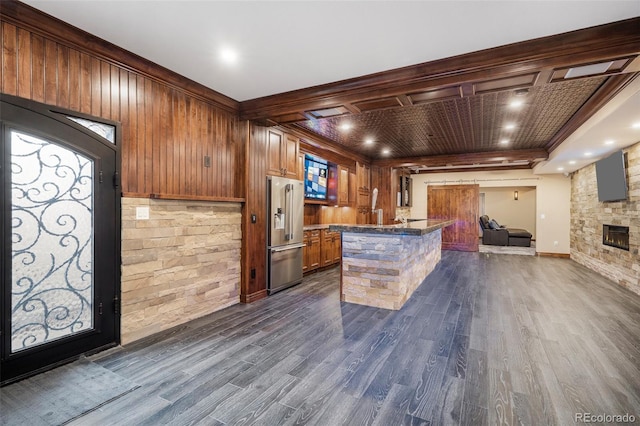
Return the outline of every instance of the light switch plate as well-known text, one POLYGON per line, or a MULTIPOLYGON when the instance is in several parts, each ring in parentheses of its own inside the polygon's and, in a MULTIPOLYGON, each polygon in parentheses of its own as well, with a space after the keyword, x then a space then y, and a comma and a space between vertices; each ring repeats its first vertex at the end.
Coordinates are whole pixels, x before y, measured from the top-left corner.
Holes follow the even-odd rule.
POLYGON ((148 220, 150 216, 149 215, 149 207, 144 206, 142 207, 136 207, 136 220, 148 220))

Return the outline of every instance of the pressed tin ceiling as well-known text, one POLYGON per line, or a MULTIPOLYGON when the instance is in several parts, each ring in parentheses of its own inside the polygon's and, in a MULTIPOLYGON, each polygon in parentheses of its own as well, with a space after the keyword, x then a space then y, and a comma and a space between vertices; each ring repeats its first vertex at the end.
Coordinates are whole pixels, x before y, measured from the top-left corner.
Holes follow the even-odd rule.
POLYGON ((531 88, 526 91, 513 90, 475 95, 463 98, 448 99, 403 107, 395 107, 337 117, 306 120, 295 125, 374 158, 387 158, 484 152, 503 150, 546 148, 547 144, 559 130, 594 93, 602 84, 606 78, 600 77, 554 83, 531 88), (510 104, 515 98, 524 102, 520 107, 511 107, 510 104), (340 128, 343 123, 351 123, 351 128, 345 131, 340 128), (508 123, 515 123, 516 127, 512 131, 505 128, 508 123), (387 156, 380 152, 384 147, 391 150, 387 156), (365 142, 369 137, 374 141, 370 145, 365 142), (509 140, 507 144, 500 143, 505 139, 509 140))

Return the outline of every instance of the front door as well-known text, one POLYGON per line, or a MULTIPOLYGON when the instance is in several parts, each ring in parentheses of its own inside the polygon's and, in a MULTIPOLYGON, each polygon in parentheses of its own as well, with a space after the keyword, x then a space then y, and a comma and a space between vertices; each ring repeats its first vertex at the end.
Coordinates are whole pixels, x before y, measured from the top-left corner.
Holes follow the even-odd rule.
POLYGON ((115 144, 77 123, 78 119, 48 109, 41 105, 9 97, 1 97, 0 201, 2 205, 2 219, 0 225, 2 265, 1 282, 0 349, 1 355, 0 382, 7 383, 72 359, 81 354, 117 343, 119 336, 117 313, 119 286, 119 199, 116 187, 117 148, 115 144))

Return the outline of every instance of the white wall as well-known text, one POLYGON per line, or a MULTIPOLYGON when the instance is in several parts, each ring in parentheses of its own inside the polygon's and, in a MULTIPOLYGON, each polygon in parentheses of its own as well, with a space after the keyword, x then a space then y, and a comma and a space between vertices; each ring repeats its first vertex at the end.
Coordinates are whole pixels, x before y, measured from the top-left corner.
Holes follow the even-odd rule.
POLYGON ((571 184, 570 179, 560 174, 548 175, 534 175, 532 170, 506 170, 502 171, 470 172, 459 172, 413 175, 413 204, 411 211, 411 218, 427 218, 427 186, 425 182, 435 185, 450 184, 479 184, 481 188, 494 188, 519 186, 536 187, 536 200, 535 204, 536 218, 535 234, 537 252, 570 254, 570 216, 571 184))

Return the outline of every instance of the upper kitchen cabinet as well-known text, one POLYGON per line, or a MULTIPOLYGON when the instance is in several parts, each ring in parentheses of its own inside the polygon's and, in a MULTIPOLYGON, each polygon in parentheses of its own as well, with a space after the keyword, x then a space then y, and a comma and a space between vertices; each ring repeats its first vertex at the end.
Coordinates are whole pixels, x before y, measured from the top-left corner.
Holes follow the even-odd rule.
POLYGON ((356 162, 356 172, 358 184, 357 191, 370 191, 370 166, 366 164, 361 164, 360 162, 356 162))
POLYGON ((277 176, 282 176, 295 179, 299 178, 298 174, 299 148, 299 139, 293 136, 274 129, 267 129, 267 174, 277 176))
POLYGON ((345 167, 338 165, 338 194, 337 201, 338 205, 343 206, 349 205, 349 169, 345 167))

